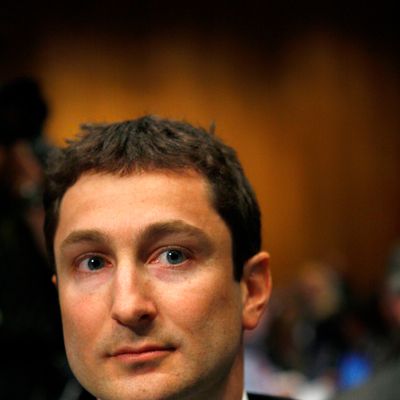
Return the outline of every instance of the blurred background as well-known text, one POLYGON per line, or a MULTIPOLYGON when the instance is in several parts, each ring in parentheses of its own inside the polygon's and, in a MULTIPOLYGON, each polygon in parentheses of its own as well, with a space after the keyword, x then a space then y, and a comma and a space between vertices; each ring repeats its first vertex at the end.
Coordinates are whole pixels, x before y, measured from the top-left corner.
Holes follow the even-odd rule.
MULTIPOLYGON (((400 229, 400 112, 399 29, 394 6, 384 1, 370 5, 357 2, 222 1, 182 2, 101 0, 81 2, 73 0, 61 3, 3 1, 0 7, 0 137, 0 170, 13 199, 15 186, 29 189, 24 204, 16 211, 35 238, 40 254, 40 206, 31 202, 41 184, 41 159, 49 145, 62 145, 65 139, 74 135, 82 122, 122 120, 149 113, 187 121, 207 127, 215 123, 217 134, 236 149, 259 198, 263 214, 264 247, 271 253, 271 265, 275 289, 270 310, 262 327, 248 339, 248 348, 263 356, 259 366, 249 350, 248 387, 263 391, 274 386, 265 376, 272 371, 277 393, 285 392, 306 399, 322 399, 356 385, 374 374, 387 359, 387 354, 397 355, 397 330, 400 323, 400 307, 397 296, 400 291, 400 262, 396 259, 400 229), (36 124, 21 127, 17 121, 30 121, 25 107, 37 110, 36 124), (300 394, 299 383, 316 383, 314 394, 300 394), (315 394, 321 382, 328 382, 319 394, 315 394), (259 375, 266 363, 267 373, 259 375), (30 105, 20 99, 33 99, 30 105)), ((9 216, 15 200, 2 204, 3 214, 9 216)))

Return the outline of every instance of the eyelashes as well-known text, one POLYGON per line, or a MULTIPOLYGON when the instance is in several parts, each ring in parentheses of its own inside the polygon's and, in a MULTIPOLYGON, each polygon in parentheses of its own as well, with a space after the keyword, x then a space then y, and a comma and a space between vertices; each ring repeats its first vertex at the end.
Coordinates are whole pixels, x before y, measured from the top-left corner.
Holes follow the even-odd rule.
POLYGON ((155 261, 160 263, 161 264, 169 266, 173 266, 175 267, 184 264, 185 262, 189 260, 189 255, 185 253, 182 249, 174 248, 170 248, 163 250, 158 256, 155 261))
POLYGON ((94 254, 90 254, 79 259, 76 264, 76 269, 83 272, 95 272, 105 268, 106 267, 111 265, 111 263, 103 256, 94 254))
MULTIPOLYGON (((192 257, 188 250, 176 247, 166 247, 157 251, 153 257, 152 255, 146 263, 154 265, 160 265, 161 267, 172 268, 182 267, 190 261, 192 257)), ((108 267, 112 267, 113 263, 107 259, 104 255, 98 254, 88 254, 81 257, 79 257, 75 263, 75 270, 82 272, 93 273, 98 272, 108 267)))

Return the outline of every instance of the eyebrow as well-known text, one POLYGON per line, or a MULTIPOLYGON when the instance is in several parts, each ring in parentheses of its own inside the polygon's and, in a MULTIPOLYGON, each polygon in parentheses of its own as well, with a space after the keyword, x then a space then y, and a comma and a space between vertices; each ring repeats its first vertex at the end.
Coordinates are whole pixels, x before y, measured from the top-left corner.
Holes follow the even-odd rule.
POLYGON ((200 243, 206 247, 210 247, 212 242, 209 236, 201 229, 184 221, 180 220, 169 220, 171 221, 159 222, 150 225, 144 229, 141 235, 141 242, 154 241, 158 240, 165 236, 175 234, 182 234, 186 237, 192 237, 200 241, 200 243))
POLYGON ((168 243, 179 245, 180 240, 194 240, 195 247, 204 257, 212 254, 215 249, 214 243, 210 236, 200 228, 190 224, 182 220, 170 220, 163 222, 158 222, 150 225, 143 230, 140 235, 140 239, 138 245, 139 251, 145 249, 153 244, 163 240, 165 238, 171 237, 173 241, 177 239, 177 243, 168 243))
MULTIPOLYGON (((139 247, 147 243, 159 240, 166 236, 176 234, 181 234, 187 237, 191 237, 197 240, 204 251, 207 252, 211 251, 213 247, 211 238, 201 229, 182 220, 167 220, 169 221, 158 222, 151 224, 142 230, 139 235, 139 247)), ((69 246, 81 243, 85 243, 106 244, 110 242, 110 236, 95 229, 91 230, 79 230, 71 232, 62 242, 60 246, 61 253, 69 246)))
POLYGON ((105 244, 108 240, 108 236, 96 230, 78 230, 70 233, 62 242, 60 246, 61 251, 65 249, 66 247, 83 242, 92 243, 105 244))

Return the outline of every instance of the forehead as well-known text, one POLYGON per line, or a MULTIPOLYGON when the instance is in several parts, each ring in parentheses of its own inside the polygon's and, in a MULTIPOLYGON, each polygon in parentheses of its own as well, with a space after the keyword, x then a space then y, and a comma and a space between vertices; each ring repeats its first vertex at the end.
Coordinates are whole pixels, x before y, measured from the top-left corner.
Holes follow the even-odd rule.
POLYGON ((157 199, 164 196, 164 202, 172 198, 188 196, 201 200, 212 208, 213 202, 213 190, 207 179, 197 172, 193 170, 151 170, 149 171, 142 171, 125 174, 117 174, 104 172, 87 172, 81 175, 74 184, 67 189, 62 198, 60 204, 60 208, 66 208, 64 204, 71 205, 70 199, 82 201, 89 200, 99 200, 99 195, 104 196, 104 202, 107 196, 113 197, 126 196, 126 200, 134 201, 142 199, 144 197, 157 199))
POLYGON ((193 171, 178 172, 164 171, 145 172, 128 174, 123 176, 105 173, 87 173, 81 176, 74 185, 67 190, 60 204, 58 228, 56 232, 55 243, 56 248, 62 237, 74 230, 84 229, 109 230, 113 228, 120 229, 124 226, 131 230, 150 224, 171 220, 180 220, 203 229, 227 230, 225 223, 213 207, 211 190, 210 186, 204 177, 198 173, 193 171))

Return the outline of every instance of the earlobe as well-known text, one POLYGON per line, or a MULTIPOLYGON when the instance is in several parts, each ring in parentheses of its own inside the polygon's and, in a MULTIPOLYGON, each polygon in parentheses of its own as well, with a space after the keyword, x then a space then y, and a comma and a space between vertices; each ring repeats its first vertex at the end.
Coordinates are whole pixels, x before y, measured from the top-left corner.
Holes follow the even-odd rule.
POLYGON ((241 283, 242 289, 242 299, 243 303, 242 320, 243 328, 247 330, 253 329, 258 325, 269 299, 271 291, 271 278, 269 268, 269 255, 265 252, 259 252, 247 261, 244 267, 241 283))
POLYGON ((52 283, 56 286, 57 289, 57 278, 56 274, 53 274, 51 279, 52 283))

